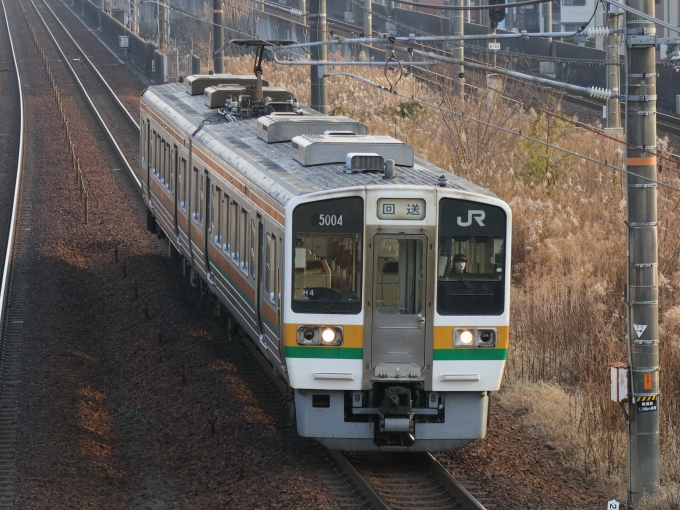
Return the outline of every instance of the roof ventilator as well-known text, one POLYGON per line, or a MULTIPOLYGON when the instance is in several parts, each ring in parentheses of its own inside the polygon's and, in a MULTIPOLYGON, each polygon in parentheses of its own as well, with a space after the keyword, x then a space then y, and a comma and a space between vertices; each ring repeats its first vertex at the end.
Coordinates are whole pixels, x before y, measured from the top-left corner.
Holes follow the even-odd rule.
POLYGON ((371 135, 367 136, 309 135, 301 135, 293 138, 292 143, 292 157, 304 166, 347 163, 347 154, 351 153, 368 154, 378 154, 385 159, 394 159, 397 165, 410 167, 414 166, 414 148, 392 137, 371 135))
POLYGON ((391 159, 389 159, 385 161, 385 164, 384 175, 383 179, 396 179, 396 169, 395 160, 391 159))
POLYGON ((376 153, 348 153, 346 157, 346 168, 345 173, 374 172, 383 172, 385 167, 385 162, 383 157, 376 153))

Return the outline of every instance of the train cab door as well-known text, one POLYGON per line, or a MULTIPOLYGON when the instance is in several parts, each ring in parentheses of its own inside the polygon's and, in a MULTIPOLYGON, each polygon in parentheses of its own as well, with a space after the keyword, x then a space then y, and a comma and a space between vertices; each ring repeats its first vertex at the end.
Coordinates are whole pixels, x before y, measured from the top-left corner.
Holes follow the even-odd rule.
POLYGON ((425 364, 426 331, 428 322, 426 318, 427 280, 427 237, 423 235, 404 235, 378 234, 373 239, 373 293, 371 354, 372 368, 387 377, 407 377, 414 372, 419 375, 425 364))

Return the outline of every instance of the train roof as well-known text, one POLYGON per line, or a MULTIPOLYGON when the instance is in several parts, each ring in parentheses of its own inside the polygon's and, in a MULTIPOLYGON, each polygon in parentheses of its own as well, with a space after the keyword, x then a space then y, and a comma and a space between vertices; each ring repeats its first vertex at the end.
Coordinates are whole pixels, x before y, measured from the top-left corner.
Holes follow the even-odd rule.
MULTIPOLYGON (((226 122, 216 110, 204 105, 204 95, 188 95, 183 84, 174 83, 150 87, 143 92, 142 96, 147 103, 155 108, 180 130, 190 137, 195 133, 194 139, 239 172, 250 181, 284 206, 289 201, 298 196, 314 192, 358 186, 385 185, 404 186, 440 186, 439 179, 444 174, 448 181, 446 188, 460 190, 496 198, 492 192, 425 161, 416 157, 414 167, 397 166, 397 179, 383 179, 383 174, 374 172, 348 173, 344 164, 329 164, 304 166, 292 157, 293 148, 291 142, 268 143, 257 137, 257 118, 239 118, 234 122, 226 122)), ((312 110, 302 106, 306 114, 319 115, 312 110)))

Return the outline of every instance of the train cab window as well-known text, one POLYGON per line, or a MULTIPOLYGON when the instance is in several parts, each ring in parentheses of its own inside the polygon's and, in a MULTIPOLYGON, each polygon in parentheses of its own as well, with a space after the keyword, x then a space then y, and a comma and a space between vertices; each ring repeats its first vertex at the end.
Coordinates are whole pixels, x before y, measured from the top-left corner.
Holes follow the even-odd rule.
POLYGON ((179 173, 178 178, 179 182, 180 194, 180 204, 182 209, 186 210, 186 192, 187 170, 187 162, 185 158, 181 158, 181 164, 178 171, 179 173))
POLYGON ((275 303, 276 299, 276 237, 272 234, 267 234, 265 253, 266 266, 265 269, 265 280, 264 284, 265 292, 271 302, 275 303))
POLYGON ((293 282, 292 311, 299 313, 333 313, 356 314, 361 312, 361 295, 363 252, 364 209, 362 197, 350 197, 306 203, 297 206, 293 213, 293 248, 292 261, 293 282))
POLYGON ((502 315, 504 308, 506 272, 505 263, 505 240, 507 216, 501 208, 476 202, 445 198, 440 201, 439 220, 439 235, 437 303, 437 312, 441 315, 502 315))

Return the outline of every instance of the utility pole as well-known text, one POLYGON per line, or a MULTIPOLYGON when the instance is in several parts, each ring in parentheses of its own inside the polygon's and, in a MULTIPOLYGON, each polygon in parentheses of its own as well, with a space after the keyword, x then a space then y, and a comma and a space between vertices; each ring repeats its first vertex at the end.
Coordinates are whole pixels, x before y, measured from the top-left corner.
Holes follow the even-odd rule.
MULTIPOLYGON (((455 36, 464 36, 464 15, 462 10, 449 10, 449 32, 455 36)), ((454 94, 458 97, 462 97, 464 93, 464 65, 454 65, 454 94)), ((453 58, 462 62, 464 59, 464 44, 462 41, 453 46, 453 58)), ((463 7, 463 0, 451 0, 451 6, 463 7)))
POLYGON ((221 74, 224 72, 223 63, 223 52, 222 47, 224 43, 223 40, 223 11, 222 0, 213 0, 213 38, 214 44, 213 65, 215 74, 221 74))
MULTIPOLYGON (((619 22, 621 14, 616 7, 609 5, 609 11, 605 13, 607 25, 610 31, 606 41, 606 57, 608 61, 619 61, 619 35, 611 32, 619 30, 619 22)), ((622 134, 620 109, 619 100, 615 98, 609 98, 606 104, 606 129, 611 130, 615 130, 622 134)), ((612 91, 617 96, 620 90, 620 68, 616 65, 608 65, 606 69, 607 75, 607 88, 612 91)))
POLYGON ((168 50, 168 10, 167 6, 164 2, 164 0, 159 1, 159 37, 160 41, 159 48, 162 50, 168 50))
POLYGON ((363 23, 364 31, 364 37, 368 38, 372 37, 372 0, 364 0, 364 19, 363 23))
MULTIPOLYGON (((627 145, 627 217, 628 226, 627 289, 629 354, 631 399, 630 404, 628 447, 628 503, 635 506, 645 494, 658 494, 660 480, 659 403, 658 268, 658 248, 656 126, 656 99, 655 24, 627 12, 626 18, 627 50, 627 122, 626 137, 627 145)), ((655 13, 654 0, 627 0, 626 5, 653 17, 655 13)))
MULTIPOLYGON (((543 32, 552 32, 552 2, 540 4, 543 11, 543 32)), ((545 38, 550 43, 552 43, 552 38, 545 38)))
MULTIPOLYGON (((311 77, 311 107, 321 113, 326 114, 328 110, 327 83, 324 77, 325 69, 325 65, 310 65, 311 77)), ((319 42, 326 41, 327 35, 326 0, 309 0, 310 6, 310 12, 307 18, 310 18, 311 42, 319 42)), ((311 49, 313 59, 324 63, 327 59, 327 45, 313 46, 311 49)))
POLYGON ((306 0, 299 0, 298 8, 302 13, 302 15, 300 19, 300 23, 304 25, 307 25, 307 15, 306 17, 307 9, 307 4, 306 0))

